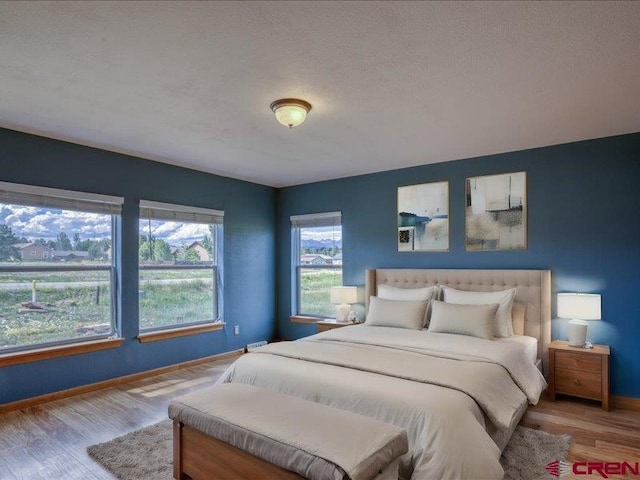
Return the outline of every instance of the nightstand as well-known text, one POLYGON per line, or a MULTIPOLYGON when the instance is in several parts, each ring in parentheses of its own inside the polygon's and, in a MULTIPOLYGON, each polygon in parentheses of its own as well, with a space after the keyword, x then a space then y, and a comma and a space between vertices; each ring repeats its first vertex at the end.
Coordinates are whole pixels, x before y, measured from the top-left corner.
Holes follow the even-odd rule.
POLYGON ((317 328, 318 333, 337 328, 346 327, 344 326, 355 325, 348 322, 341 322, 334 320, 321 320, 316 322, 317 328))
POLYGON ((609 411, 609 366, 610 348, 606 345, 595 345, 590 349, 569 346, 568 342, 555 340, 549 346, 549 399, 554 402, 557 393, 601 401, 603 410, 609 411))

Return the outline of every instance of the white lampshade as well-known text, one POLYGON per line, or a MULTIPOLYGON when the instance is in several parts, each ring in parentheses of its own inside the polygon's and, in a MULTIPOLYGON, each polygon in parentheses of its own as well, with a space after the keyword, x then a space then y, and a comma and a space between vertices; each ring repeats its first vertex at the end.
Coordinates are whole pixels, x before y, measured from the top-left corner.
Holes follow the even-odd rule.
POLYGON ((271 104, 271 108, 275 115, 278 122, 290 128, 296 127, 304 122, 308 113, 312 107, 308 102, 298 99, 283 99, 275 101, 271 104))
POLYGON ((332 304, 336 304, 336 319, 340 322, 347 322, 349 313, 351 308, 350 304, 357 303, 358 299, 357 292, 357 287, 353 286, 337 286, 335 287, 331 287, 330 292, 330 301, 332 304))
POLYGON ((558 293, 557 313, 558 317, 565 318, 587 320, 601 320, 601 294, 565 293, 558 293))
POLYGON ((567 329, 569 346, 591 348, 591 344, 586 341, 588 326, 586 320, 601 320, 601 296, 597 294, 561 293, 558 296, 557 313, 558 317, 571 319, 568 323, 567 329))
POLYGON ((333 304, 352 304, 357 303, 357 287, 353 286, 338 286, 336 287, 331 287, 330 292, 330 302, 333 304))

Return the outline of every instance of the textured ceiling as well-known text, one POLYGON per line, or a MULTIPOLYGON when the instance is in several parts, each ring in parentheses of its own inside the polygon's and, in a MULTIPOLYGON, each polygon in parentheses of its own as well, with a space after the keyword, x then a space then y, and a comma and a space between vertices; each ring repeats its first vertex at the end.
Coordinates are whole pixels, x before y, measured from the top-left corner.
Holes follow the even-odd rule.
POLYGON ((513 2, 387 2, 4 2, 0 2, 0 126, 70 141, 273 186, 282 186, 585 139, 640 131, 640 2, 513 2), (314 105, 305 124, 291 131, 277 123, 268 105, 281 97, 301 97, 314 105))

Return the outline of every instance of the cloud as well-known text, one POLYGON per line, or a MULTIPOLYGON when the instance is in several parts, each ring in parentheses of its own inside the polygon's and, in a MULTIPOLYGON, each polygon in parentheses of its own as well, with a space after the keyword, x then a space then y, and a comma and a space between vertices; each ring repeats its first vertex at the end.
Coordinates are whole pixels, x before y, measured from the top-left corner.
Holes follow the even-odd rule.
MULTIPOLYGON (((180 246, 188 244, 198 240, 202 241, 205 236, 209 234, 209 230, 208 225, 202 224, 189 223, 166 221, 151 221, 151 234, 157 238, 165 240, 172 246, 180 246)), ((147 220, 140 220, 140 234, 145 236, 148 232, 149 225, 147 220)))
MULTIPOLYGON (((59 233, 65 232, 71 240, 76 232, 80 235, 81 239, 96 239, 111 238, 111 219, 110 215, 88 213, 48 208, 42 208, 5 204, 0 203, 0 224, 4 223, 11 227, 14 234, 19 237, 25 237, 31 241, 41 238, 48 240, 54 240, 59 233)), ((202 241, 205 236, 209 234, 208 225, 201 224, 165 221, 151 221, 151 234, 164 240, 173 246, 180 246, 189 244, 197 240, 202 241)), ((149 225, 147 220, 141 220, 139 224, 140 234, 145 235, 149 225)))
POLYGON ((303 228, 301 231, 301 240, 314 240, 319 241, 324 240, 340 242, 342 238, 342 232, 341 228, 331 227, 318 227, 314 228, 303 228))
POLYGON ((64 232, 72 239, 74 233, 79 233, 82 239, 96 239, 109 238, 111 234, 111 220, 110 215, 96 214, 47 208, 41 208, 4 204, 0 204, 0 222, 8 225, 16 236, 25 237, 30 240, 41 238, 49 240, 55 239, 59 233, 64 232))

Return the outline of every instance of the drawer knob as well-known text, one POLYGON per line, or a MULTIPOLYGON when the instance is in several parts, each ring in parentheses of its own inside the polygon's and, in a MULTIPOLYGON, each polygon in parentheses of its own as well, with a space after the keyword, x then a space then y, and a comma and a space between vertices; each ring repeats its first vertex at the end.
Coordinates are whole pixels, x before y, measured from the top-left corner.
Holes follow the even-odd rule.
POLYGON ((580 386, 581 385, 581 381, 579 379, 575 379, 574 382, 574 383, 576 386, 580 386))

